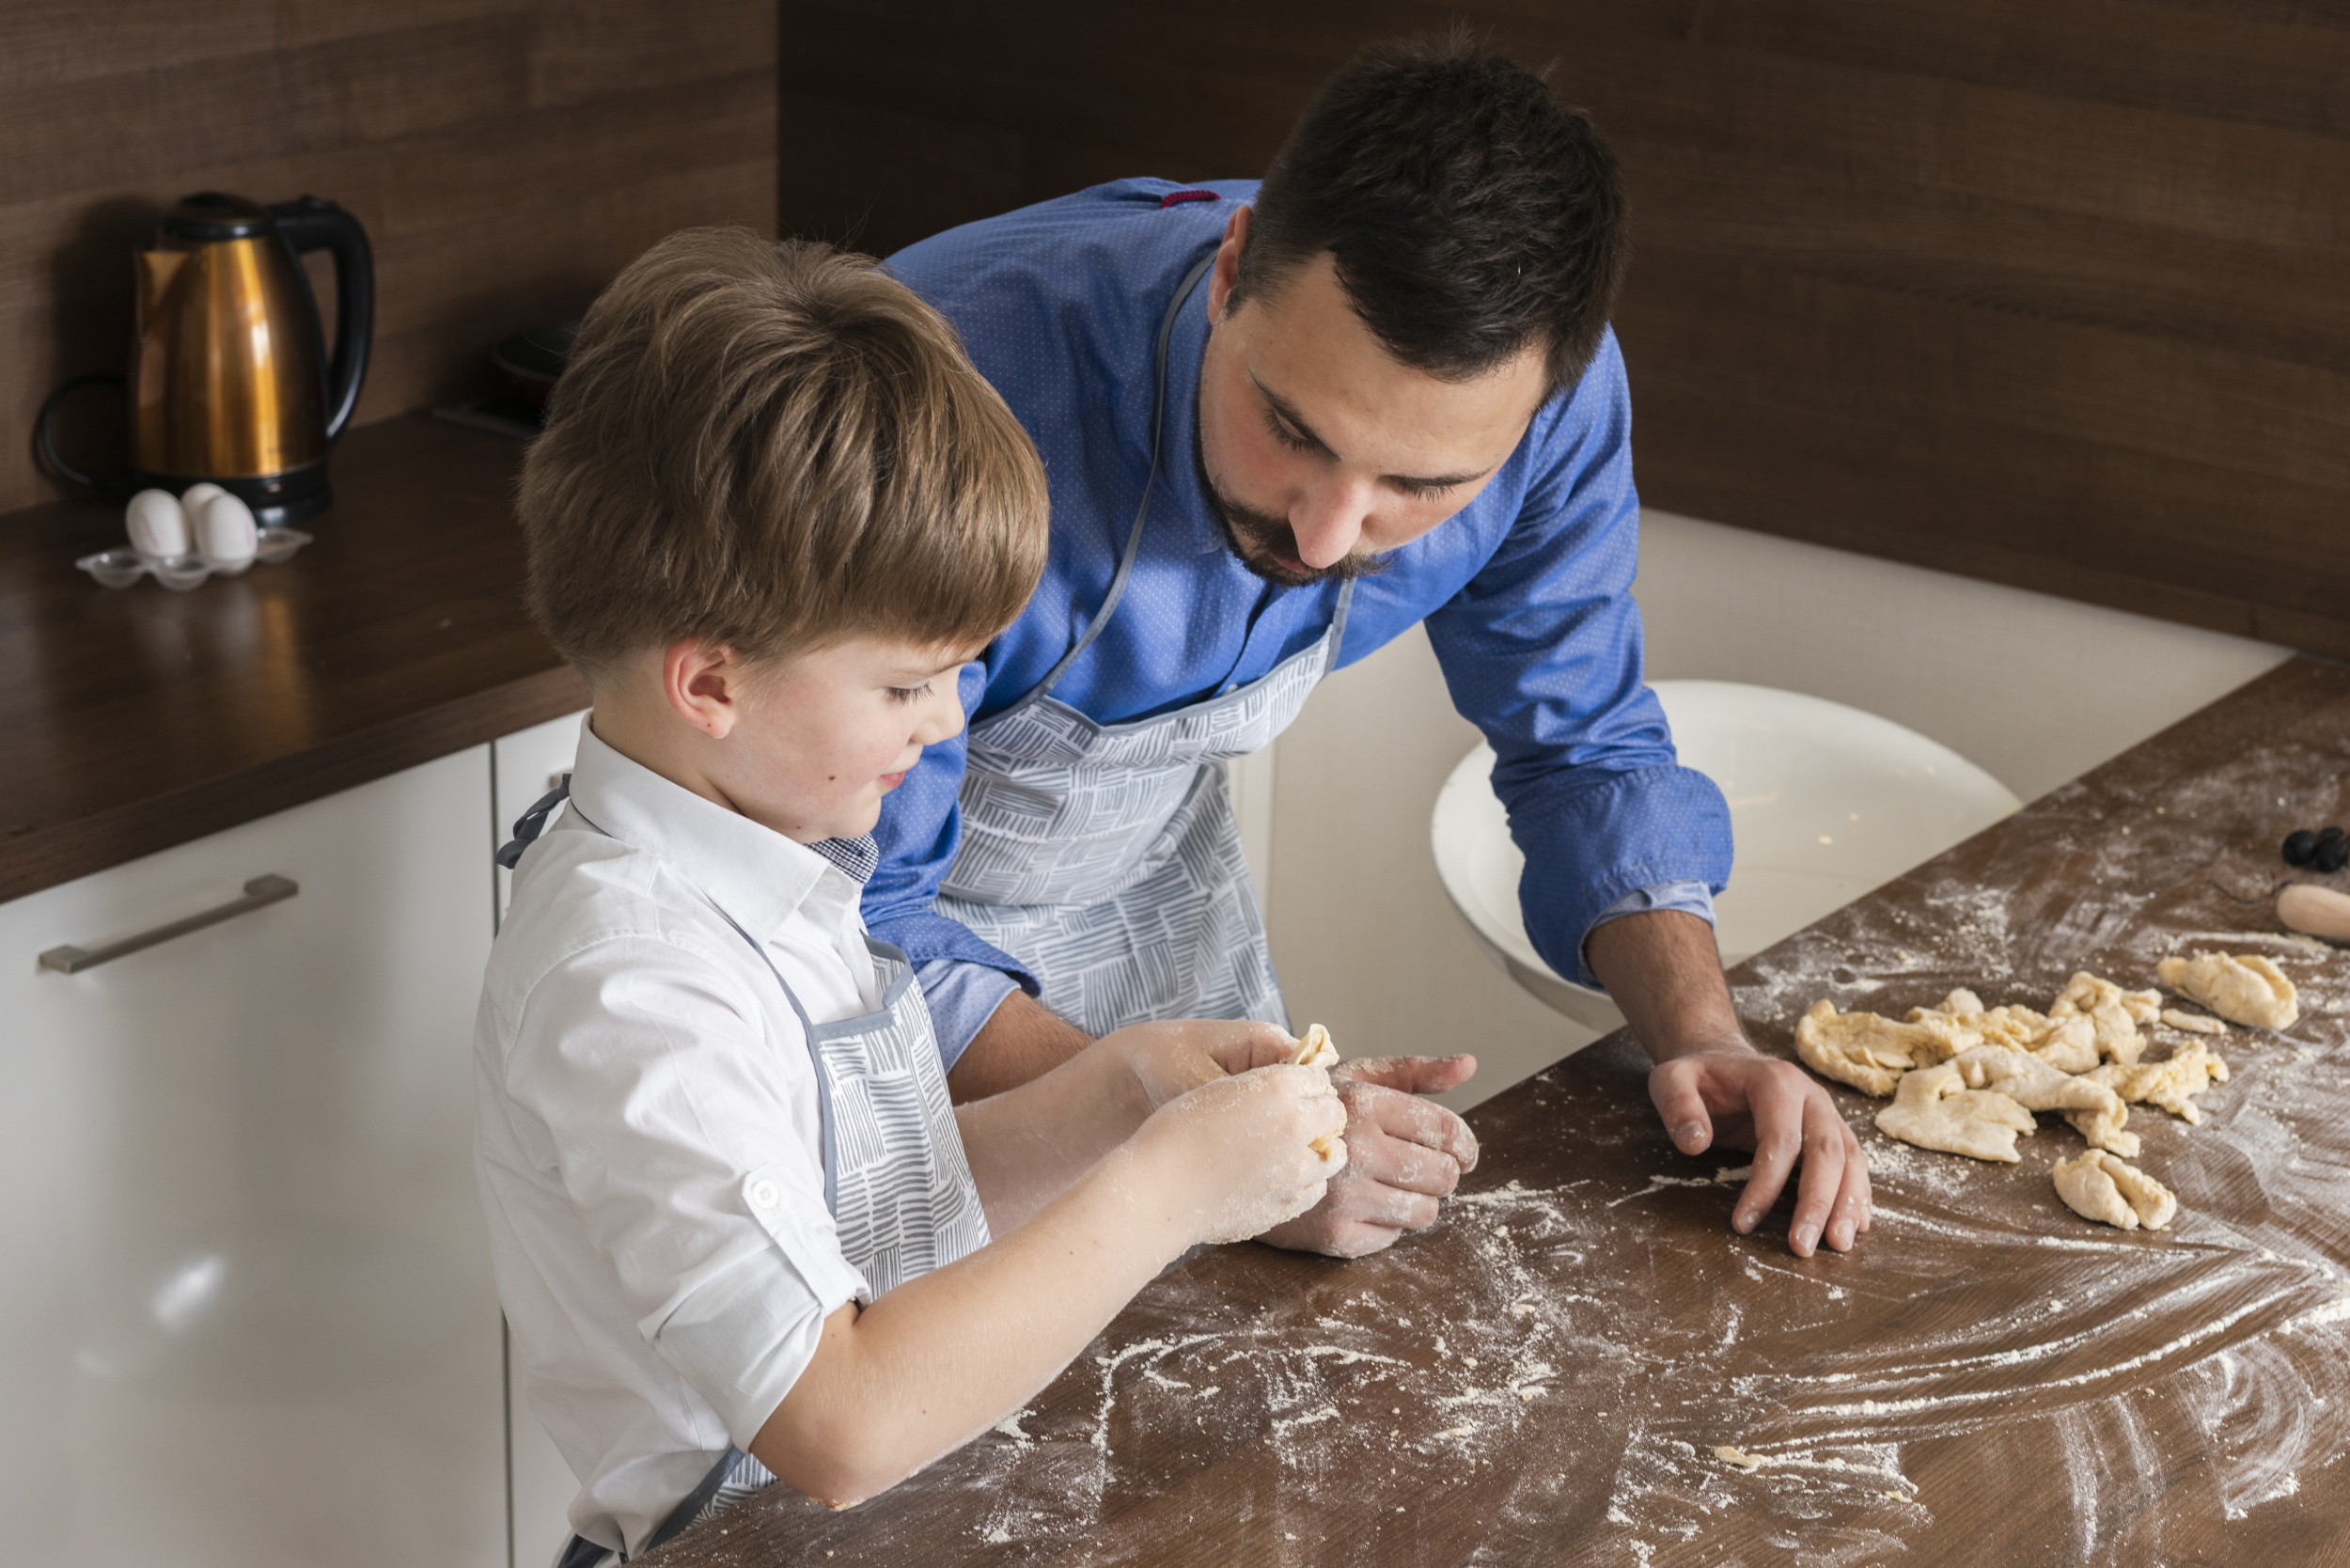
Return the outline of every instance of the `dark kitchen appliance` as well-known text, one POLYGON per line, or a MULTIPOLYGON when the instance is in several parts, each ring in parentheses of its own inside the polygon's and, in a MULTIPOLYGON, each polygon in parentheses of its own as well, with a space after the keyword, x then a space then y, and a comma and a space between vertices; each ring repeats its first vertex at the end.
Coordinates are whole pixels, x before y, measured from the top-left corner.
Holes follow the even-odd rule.
MULTIPOLYGON (((271 206, 208 191, 182 198, 165 212, 151 248, 136 253, 136 334, 129 377, 133 489, 160 488, 178 494, 200 480, 218 484, 246 502, 262 526, 281 525, 317 515, 331 505, 326 455, 354 409, 370 353, 374 296, 371 248, 359 221, 331 202, 309 196, 271 206), (331 251, 336 270, 336 330, 331 363, 325 354, 320 311, 299 256, 318 248, 331 251)), ((60 389, 42 409, 39 436, 43 455, 60 475, 96 489, 112 489, 65 467, 50 441, 49 422, 60 396, 75 384, 112 377, 85 377, 60 389)))

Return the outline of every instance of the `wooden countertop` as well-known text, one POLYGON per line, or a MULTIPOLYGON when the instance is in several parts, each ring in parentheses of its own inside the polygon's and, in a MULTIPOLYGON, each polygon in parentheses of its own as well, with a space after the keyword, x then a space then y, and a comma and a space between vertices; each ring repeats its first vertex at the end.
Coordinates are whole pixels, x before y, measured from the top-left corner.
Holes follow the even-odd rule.
POLYGON ((662 1568, 829 1561, 950 1564, 2092 1563, 2341 1561, 2350 1529, 2350 988, 2340 955, 2280 937, 2270 911, 2287 826, 2350 819, 2350 670, 2298 659, 1732 972, 1739 1003, 1765 1048, 1791 1053, 1793 1023, 1815 997, 1896 1014, 1960 985, 2044 1007, 2077 967, 2145 986, 2162 954, 2196 944, 2270 953, 2301 986, 2303 1021, 2281 1035, 2235 1030, 2218 1044, 2235 1075, 2205 1095, 2200 1126, 2134 1106, 2144 1168, 2177 1190, 2184 1211, 2169 1233, 2123 1233, 2077 1219, 2054 1198, 2048 1167, 2081 1140, 2052 1116, 2010 1167, 1892 1145, 1872 1130, 1878 1102, 1836 1090, 1875 1163, 1876 1227, 1853 1255, 1797 1260, 1783 1248, 1786 1205, 1751 1239, 1728 1231, 1737 1153, 1684 1158, 1668 1147, 1644 1095, 1644 1058, 1619 1033, 1474 1112, 1485 1160, 1434 1230, 1348 1264, 1237 1246, 1170 1270, 1016 1420, 859 1509, 831 1514, 779 1485, 657 1554, 662 1568), (1716 1456, 1726 1446, 1765 1461, 1752 1471, 1716 1456))
POLYGON ((175 595, 145 578, 129 589, 102 589, 71 565, 76 557, 123 541, 120 505, 82 499, 14 510, 0 530, 0 900, 18 897, 342 790, 586 706, 585 688, 526 619, 520 603, 524 554, 509 505, 523 448, 516 443, 414 416, 352 430, 334 454, 335 510, 305 525, 316 540, 290 560, 175 595))

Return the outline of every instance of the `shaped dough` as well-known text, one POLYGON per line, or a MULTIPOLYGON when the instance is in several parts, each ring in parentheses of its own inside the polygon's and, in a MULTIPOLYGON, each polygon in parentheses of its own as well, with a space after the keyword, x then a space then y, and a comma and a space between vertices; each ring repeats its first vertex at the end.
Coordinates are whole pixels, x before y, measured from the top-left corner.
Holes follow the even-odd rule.
POLYGON ((2166 1229, 2177 1211, 2176 1198, 2166 1188, 2111 1153, 2091 1149, 2074 1159, 2058 1161, 2053 1169, 2054 1184, 2060 1199, 2082 1217, 2124 1229, 2166 1229))
POLYGON ((2172 1027, 2191 1032, 2209 1035, 2218 1035, 2227 1032, 2224 1022, 2206 1014, 2194 1014, 2176 1009, 2164 1009, 2161 1014, 2161 1021, 2172 1027))
POLYGON ((2092 1020, 2079 1015, 2047 1016, 2021 1005, 2008 1005, 1986 1010, 1973 992, 1962 989, 1953 992, 1935 1009, 1912 1009, 1907 1019, 1934 1030, 1958 1054, 1981 1045, 2001 1045, 2034 1055, 2061 1072, 2079 1073, 2096 1065, 2100 1059, 2092 1020))
POLYGON ((1997 1091, 2029 1111, 2063 1111, 2092 1146, 2133 1157, 2140 1150, 2138 1136, 2123 1131, 2127 1116, 2127 1105, 2113 1087, 2090 1077, 2076 1077, 2028 1053, 1988 1045, 1963 1054, 1953 1060, 1966 1088, 1997 1091))
MULTIPOLYGON (((1814 1004, 1796 1027, 1796 1046, 1801 1058, 1820 1074, 1879 1097, 1891 1095, 1902 1076, 1913 1068, 1943 1062, 1963 1047, 1954 1043, 1952 1030, 1927 1025, 1901 1023, 1871 1012, 1839 1013, 1831 1001, 1824 999, 1814 1004)), ((1970 1044, 1979 1038, 1962 1030, 1970 1044)))
POLYGON ((1340 1059, 1324 1027, 1317 1023, 1311 1024, 1289 1061, 1295 1065, 1318 1066, 1326 1068, 1337 1064, 1340 1059))
POLYGON ((2016 1163, 2015 1136, 2037 1130, 2032 1114, 2001 1092, 1967 1090, 1958 1065, 1952 1062, 1908 1073, 1900 1079, 1894 1102, 1878 1114, 1875 1124, 1886 1134, 1922 1148, 1963 1154, 1990 1161, 2016 1163))
POLYGON ((2160 1012, 2160 998, 2158 991, 2124 992, 2118 984, 2084 972, 2076 972, 2049 1010, 2051 1018, 2083 1016, 2091 1019, 2097 1053, 2109 1062, 2135 1063, 2147 1043, 2137 1026, 2154 1021, 2160 1012))
MULTIPOLYGON (((1324 1026, 1311 1024, 1290 1059, 1291 1064, 1329 1068, 1341 1060, 1324 1026)), ((1328 1135, 1312 1140, 1309 1146, 1326 1160, 1335 1153, 1340 1135, 1328 1135)))
POLYGON ((2292 981, 2264 955, 2235 956, 2216 952, 2198 952, 2192 959, 2164 958, 2155 968, 2160 981, 2232 1022, 2282 1030, 2298 1020, 2297 994, 2292 981))
POLYGON ((2190 1097, 2205 1090, 2213 1081, 2226 1081, 2230 1074, 2226 1063, 2201 1040, 2188 1043, 2164 1061, 2133 1065, 2108 1064, 2084 1076, 2106 1085, 2129 1103, 2152 1103, 2191 1123, 2201 1121, 2200 1110, 2190 1097))

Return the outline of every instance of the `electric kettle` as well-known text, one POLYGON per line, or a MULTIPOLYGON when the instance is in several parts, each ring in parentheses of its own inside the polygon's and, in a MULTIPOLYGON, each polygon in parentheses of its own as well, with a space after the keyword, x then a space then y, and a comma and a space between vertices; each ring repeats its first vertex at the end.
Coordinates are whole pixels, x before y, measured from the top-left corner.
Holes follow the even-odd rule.
MULTIPOLYGON (((136 329, 129 377, 131 489, 161 488, 178 494, 200 480, 217 484, 244 501, 263 526, 288 525, 323 512, 331 504, 326 454, 355 408, 369 354, 374 303, 371 248, 359 221, 332 202, 310 196, 269 206, 208 191, 184 197, 164 213, 151 248, 136 253, 136 329), (326 360, 320 311, 299 256, 321 248, 331 251, 336 270, 337 320, 332 362, 326 360)), ((57 461, 47 425, 57 400, 75 384, 110 377, 76 378, 49 400, 39 431, 42 453, 64 478, 108 491, 57 461)))

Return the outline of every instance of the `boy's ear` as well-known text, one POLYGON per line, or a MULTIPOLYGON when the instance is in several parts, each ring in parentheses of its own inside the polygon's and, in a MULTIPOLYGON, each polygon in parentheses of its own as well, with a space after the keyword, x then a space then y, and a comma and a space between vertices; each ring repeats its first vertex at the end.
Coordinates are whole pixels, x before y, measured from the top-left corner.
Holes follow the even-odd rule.
POLYGON ((662 694, 668 706, 680 718, 714 739, 725 740, 738 718, 744 673, 743 661, 730 649, 711 644, 697 636, 678 640, 664 651, 660 667, 662 694))

